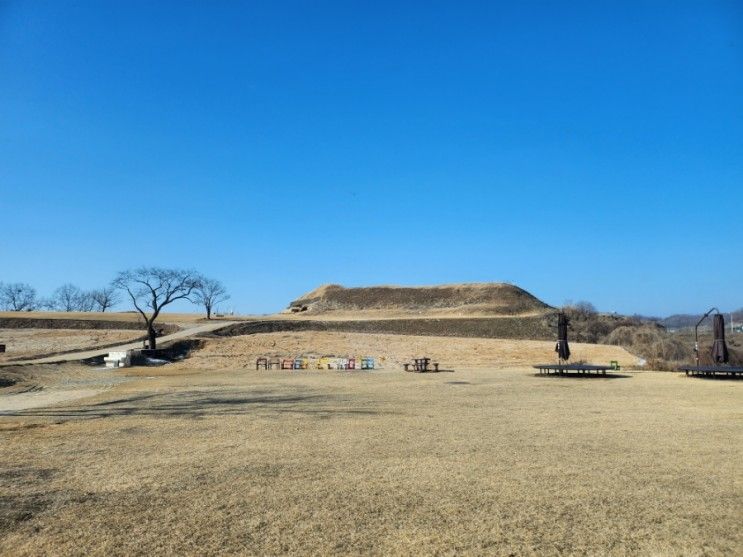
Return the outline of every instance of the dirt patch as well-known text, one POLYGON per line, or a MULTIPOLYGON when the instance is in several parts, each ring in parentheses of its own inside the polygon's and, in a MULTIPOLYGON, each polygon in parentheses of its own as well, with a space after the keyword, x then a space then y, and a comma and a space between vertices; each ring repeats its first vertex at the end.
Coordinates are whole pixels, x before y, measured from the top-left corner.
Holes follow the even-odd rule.
POLYGON ((19 431, 39 428, 48 427, 49 424, 20 422, 0 422, 0 432, 6 432, 19 431))
POLYGON ((95 396, 103 391, 103 387, 96 389, 72 389, 44 390, 28 393, 21 393, 3 396, 0 396, 0 415, 17 415, 18 412, 34 408, 47 407, 72 401, 83 398, 95 396))
POLYGON ((23 523, 29 521, 50 506, 50 500, 42 494, 37 494, 30 496, 6 496, 0 495, 0 534, 13 530, 23 523))
POLYGON ((130 379, 113 369, 97 369, 75 364, 51 365, 35 365, 0 368, 0 376, 13 380, 16 384, 0 391, 0 415, 16 415, 20 412, 34 408, 40 408, 67 403, 99 394, 130 379))

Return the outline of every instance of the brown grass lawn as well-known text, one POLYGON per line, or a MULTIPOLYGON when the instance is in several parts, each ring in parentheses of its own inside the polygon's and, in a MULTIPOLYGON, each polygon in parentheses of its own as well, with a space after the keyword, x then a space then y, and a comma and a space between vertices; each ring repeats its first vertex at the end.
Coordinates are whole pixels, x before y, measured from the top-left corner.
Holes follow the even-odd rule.
MULTIPOLYGON (((139 321, 140 317, 138 313, 133 311, 121 312, 62 312, 44 311, 22 312, 0 311, 0 318, 50 319, 75 319, 135 322, 139 321)), ((189 313, 166 313, 161 314, 160 319, 162 322, 175 323, 186 323, 204 319, 205 317, 201 312, 189 313)))
MULTIPOLYGON (((340 356, 371 356, 385 368, 402 369, 402 364, 422 355, 427 355, 447 369, 456 369, 462 367, 498 369, 526 366, 536 363, 546 363, 555 362, 555 341, 469 338, 309 331, 305 332, 281 332, 210 339, 204 348, 193 353, 192 358, 177 366, 213 370, 223 368, 233 368, 237 365, 253 367, 258 356, 274 356, 282 358, 331 355, 340 356)), ((638 358, 618 346, 577 343, 571 343, 572 359, 607 364, 612 360, 618 361, 624 368, 636 366, 638 358)))
POLYGON ((61 352, 104 346, 113 344, 130 342, 142 336, 141 332, 129 330, 93 329, 86 330, 74 329, 53 329, 19 328, 17 329, 0 329, 0 343, 6 344, 6 351, 0 354, 0 362, 4 362, 14 359, 28 358, 61 352))
POLYGON ((0 417, 0 555, 151 554, 560 554, 740 555, 743 551, 743 382, 686 378, 674 373, 640 373, 609 379, 538 377, 527 369, 462 369, 455 373, 407 374, 402 372, 256 371, 228 367, 206 371, 193 363, 124 371, 132 380, 68 405, 24 410, 0 417))

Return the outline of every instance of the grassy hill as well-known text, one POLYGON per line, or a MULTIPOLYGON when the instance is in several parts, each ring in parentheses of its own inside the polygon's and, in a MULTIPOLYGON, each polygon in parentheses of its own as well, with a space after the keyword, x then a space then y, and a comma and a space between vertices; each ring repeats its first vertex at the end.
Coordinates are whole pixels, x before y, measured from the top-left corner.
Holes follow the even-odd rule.
POLYGON ((363 313, 381 317, 385 314, 392 316, 414 315, 419 316, 502 316, 535 315, 549 312, 552 308, 528 292, 516 286, 499 283, 474 283, 416 287, 380 286, 348 288, 338 285, 324 285, 302 296, 290 303, 287 311, 293 313, 307 312, 313 314, 363 313))

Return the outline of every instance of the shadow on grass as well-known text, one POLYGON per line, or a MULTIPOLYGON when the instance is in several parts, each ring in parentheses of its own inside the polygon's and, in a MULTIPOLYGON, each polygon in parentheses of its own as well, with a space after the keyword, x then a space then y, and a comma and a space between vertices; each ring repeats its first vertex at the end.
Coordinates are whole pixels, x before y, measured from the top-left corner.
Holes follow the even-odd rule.
POLYGON ((281 395, 262 393, 251 393, 247 395, 238 395, 233 391, 188 391, 173 393, 140 395, 86 405, 30 409, 16 412, 5 412, 3 416, 16 416, 76 419, 89 419, 128 416, 179 417, 200 418, 210 416, 220 416, 276 413, 312 415, 321 418, 344 415, 353 416, 390 414, 392 412, 350 407, 355 403, 343 398, 309 394, 281 395))
POLYGON ((0 495, 0 535, 16 530, 23 523, 29 521, 39 514, 46 510, 52 503, 52 499, 47 495, 38 493, 34 493, 27 496, 0 495))
POLYGON ((720 374, 710 375, 699 374, 697 375, 690 375, 686 377, 705 380, 716 381, 726 381, 739 382, 743 381, 743 374, 725 375, 720 374))
POLYGON ((631 375, 609 373, 605 374, 587 373, 583 374, 579 373, 554 373, 546 374, 534 373, 533 377, 554 378, 565 379, 569 378, 580 379, 592 379, 596 380, 601 379, 605 380, 610 379, 631 378, 631 375))

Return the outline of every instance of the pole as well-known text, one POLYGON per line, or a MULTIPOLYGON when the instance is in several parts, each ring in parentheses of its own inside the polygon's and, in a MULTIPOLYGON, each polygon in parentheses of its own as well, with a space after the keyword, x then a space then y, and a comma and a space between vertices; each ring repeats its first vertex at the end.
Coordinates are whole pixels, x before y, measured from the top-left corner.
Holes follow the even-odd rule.
POLYGON ((701 323, 714 311, 720 312, 715 306, 705 313, 702 317, 697 323, 695 327, 695 346, 694 348, 696 364, 697 368, 699 365, 699 357, 698 334, 698 328, 701 323))

